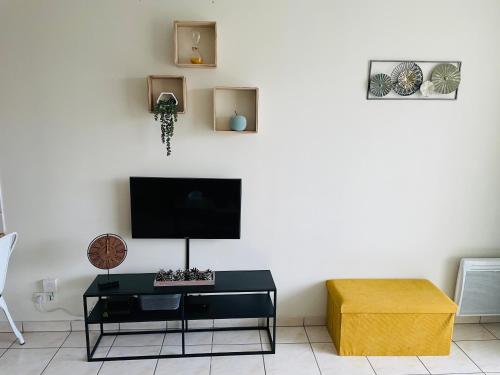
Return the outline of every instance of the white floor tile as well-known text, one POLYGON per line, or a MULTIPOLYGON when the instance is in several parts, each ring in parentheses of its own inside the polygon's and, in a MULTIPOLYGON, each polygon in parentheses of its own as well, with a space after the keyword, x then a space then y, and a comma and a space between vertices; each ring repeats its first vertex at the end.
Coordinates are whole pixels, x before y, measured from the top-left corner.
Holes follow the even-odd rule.
POLYGON ((416 356, 369 356, 368 359, 373 367, 377 375, 397 375, 420 374, 427 374, 429 373, 416 356))
POLYGON ((307 336, 304 327, 277 327, 277 331, 276 336, 277 338, 276 343, 308 343, 307 336))
POLYGON ((500 323, 487 323, 482 325, 497 338, 500 339, 500 323))
POLYGON ((22 334, 25 340, 25 344, 21 346, 17 341, 12 345, 12 348, 21 348, 25 349, 32 348, 57 348, 61 346, 69 334, 69 332, 28 332, 22 334))
MULTIPOLYGON (((79 331, 74 331, 76 332, 71 332, 67 338, 64 342, 63 347, 66 348, 81 348, 86 347, 86 343, 85 332, 79 331)), ((108 347, 112 345, 114 340, 116 336, 103 336, 99 344, 99 347, 108 347)), ((100 333, 95 331, 90 331, 89 334, 90 342, 93 347, 100 333)))
POLYGON ((322 375, 375 375, 371 366, 366 357, 362 356, 339 356, 336 351, 334 345, 331 343, 313 343, 312 346, 319 366, 321 371, 322 375))
POLYGON ((117 335, 117 336, 112 346, 161 346, 163 342, 164 334, 132 334, 128 335, 117 335))
POLYGON ((0 348, 9 348, 16 340, 16 336, 12 333, 0 333, 0 348))
POLYGON ((104 362, 98 375, 152 375, 154 374, 157 361, 156 359, 145 359, 141 360, 114 361, 104 362))
POLYGON ((305 329, 307 333, 308 340, 312 343, 330 343, 333 341, 332 340, 326 326, 306 326, 305 329))
MULTIPOLYGON (((198 353, 211 353, 212 349, 212 345, 190 345, 185 347, 185 353, 189 354, 198 353)), ((178 345, 164 345, 161 349, 161 354, 164 355, 182 354, 182 347, 178 345)))
POLYGON ((9 349, 0 359, 0 374, 11 375, 39 375, 47 365, 58 349, 56 348, 51 348, 49 349, 9 349))
MULTIPOLYGON (((213 332, 189 332, 185 334, 185 341, 186 345, 212 345, 212 340, 213 332)), ((165 345, 182 345, 182 338, 181 333, 167 333, 165 339, 165 345)))
POLYGON ((487 341, 463 341, 456 343, 479 367, 483 372, 500 372, 500 340, 491 340, 487 341))
POLYGON ((456 344, 452 343, 450 356, 421 356, 420 359, 431 374, 439 374, 462 373, 469 373, 480 372, 480 370, 463 352, 456 344))
MULTIPOLYGON (((101 367, 102 362, 87 362, 86 350, 82 348, 61 348, 52 360, 42 375, 65 375, 69 374, 74 375, 96 375, 101 367)), ((98 357, 105 357, 109 348, 96 349, 95 356, 98 357)))
POLYGON ((261 344, 236 344, 234 345, 213 345, 212 350, 214 353, 227 352, 234 352, 243 351, 241 352, 250 351, 259 351, 263 350, 261 344))
POLYGON ((194 357, 192 358, 182 358, 160 359, 157 366, 156 370, 155 375, 209 375, 210 371, 210 357, 194 357))
POLYGON ((260 336, 258 330, 250 330, 248 331, 218 331, 214 332, 213 337, 213 343, 216 344, 260 344, 260 336))
POLYGON ((309 344, 278 344, 277 346, 275 355, 265 355, 264 357, 266 373, 268 375, 319 375, 320 373, 313 353, 309 344))
POLYGON ((485 328, 479 324, 457 324, 454 326, 453 339, 454 341, 473 340, 487 340, 496 338, 485 328))
POLYGON ((160 352, 162 346, 149 346, 133 347, 129 346, 127 347, 111 347, 108 353, 107 357, 135 356, 141 356, 158 355, 160 352))
POLYGON ((210 375, 264 375, 265 373, 262 355, 248 355, 244 356, 237 356, 213 357, 212 360, 210 375))

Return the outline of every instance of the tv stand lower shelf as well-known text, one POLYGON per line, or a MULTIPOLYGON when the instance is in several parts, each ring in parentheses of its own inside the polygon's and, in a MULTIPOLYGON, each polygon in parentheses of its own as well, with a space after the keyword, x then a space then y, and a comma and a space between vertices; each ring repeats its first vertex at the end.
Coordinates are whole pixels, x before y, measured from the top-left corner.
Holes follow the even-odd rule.
POLYGON ((102 290, 97 286, 107 275, 98 275, 83 296, 87 353, 87 361, 104 361, 211 356, 275 354, 276 332, 276 312, 277 292, 270 270, 262 271, 216 271, 216 284, 212 286, 187 286, 153 288, 154 274, 118 274, 110 277, 120 282, 118 288, 102 290), (181 342, 176 353, 162 354, 161 350, 156 355, 132 356, 116 356, 95 357, 96 350, 104 336, 147 334, 159 334, 181 334, 181 342), (211 349, 201 353, 188 352, 189 346, 186 345, 186 334, 194 332, 231 331, 258 330, 268 338, 267 351, 261 345, 261 350, 245 351, 215 352, 211 349), (117 298, 133 301, 140 295, 164 295, 167 294, 181 294, 179 309, 168 311, 143 311, 137 303, 130 303, 125 311, 110 311, 108 302, 117 298), (241 319, 256 318, 262 323, 254 326, 189 328, 189 322, 200 320, 241 319), (112 323, 153 322, 157 321, 166 322, 166 330, 127 331, 109 332, 104 331, 104 325, 112 323), (90 344, 90 325, 99 325, 99 335, 94 345, 90 344), (168 322, 178 321, 180 328, 168 329, 168 322), (89 300, 96 300, 93 308, 89 311, 89 300))

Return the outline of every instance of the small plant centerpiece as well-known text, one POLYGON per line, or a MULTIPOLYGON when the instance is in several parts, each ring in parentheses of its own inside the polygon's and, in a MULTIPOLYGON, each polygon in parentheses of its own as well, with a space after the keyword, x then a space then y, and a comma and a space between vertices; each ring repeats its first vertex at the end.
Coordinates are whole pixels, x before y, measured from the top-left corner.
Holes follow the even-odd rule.
POLYGON ((178 103, 177 99, 173 93, 162 92, 159 96, 153 110, 153 113, 155 121, 160 121, 161 131, 161 139, 163 144, 165 144, 167 152, 168 157, 171 153, 171 140, 173 136, 174 128, 174 123, 177 122, 178 103))
POLYGON ((171 270, 172 269, 167 270, 161 269, 159 271, 155 276, 154 285, 155 287, 170 286, 178 286, 201 285, 215 285, 215 272, 209 269, 202 271, 196 268, 192 268, 188 270, 183 270, 179 269, 175 271, 171 270))

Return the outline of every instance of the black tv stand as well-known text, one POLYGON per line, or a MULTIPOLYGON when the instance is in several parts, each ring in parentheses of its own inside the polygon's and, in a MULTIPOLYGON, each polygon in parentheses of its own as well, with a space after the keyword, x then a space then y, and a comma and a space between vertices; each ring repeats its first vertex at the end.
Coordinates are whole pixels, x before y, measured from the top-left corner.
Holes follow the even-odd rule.
POLYGON ((110 279, 119 281, 119 288, 103 290, 99 288, 99 283, 107 279, 107 275, 98 275, 83 296, 87 357, 87 361, 104 361, 208 356, 275 354, 277 291, 270 270, 259 271, 217 271, 214 286, 181 286, 154 288, 153 283, 155 273, 135 274, 112 274, 110 279), (155 333, 181 333, 182 340, 179 354, 162 354, 142 356, 131 356, 96 358, 95 353, 103 336, 149 334, 155 333), (269 348, 256 351, 219 352, 191 353, 186 352, 185 334, 191 332, 216 331, 227 331, 230 330, 259 330, 269 338, 269 348), (116 314, 106 310, 110 298, 133 301, 135 296, 146 295, 164 295, 167 294, 181 294, 181 301, 178 310, 142 311, 138 305, 131 302, 126 309, 116 314), (145 322, 149 321, 181 321, 181 328, 160 330, 104 332, 104 323, 145 322), (250 327, 188 328, 188 320, 242 319, 246 318, 258 318, 265 323, 250 327), (91 347, 88 326, 92 324, 99 324, 100 334, 95 344, 91 347), (97 301, 89 311, 89 299, 97 301))

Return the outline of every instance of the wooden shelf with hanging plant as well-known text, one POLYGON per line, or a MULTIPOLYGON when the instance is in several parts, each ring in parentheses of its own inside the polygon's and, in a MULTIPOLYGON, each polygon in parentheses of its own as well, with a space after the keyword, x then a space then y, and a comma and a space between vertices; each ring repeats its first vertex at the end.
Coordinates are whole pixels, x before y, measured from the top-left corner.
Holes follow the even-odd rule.
POLYGON ((161 130, 161 139, 166 148, 167 156, 171 155, 171 142, 174 132, 174 124, 177 120, 178 113, 185 113, 186 91, 185 77, 181 76, 148 76, 148 90, 149 110, 153 113, 155 121, 159 121, 161 130))

